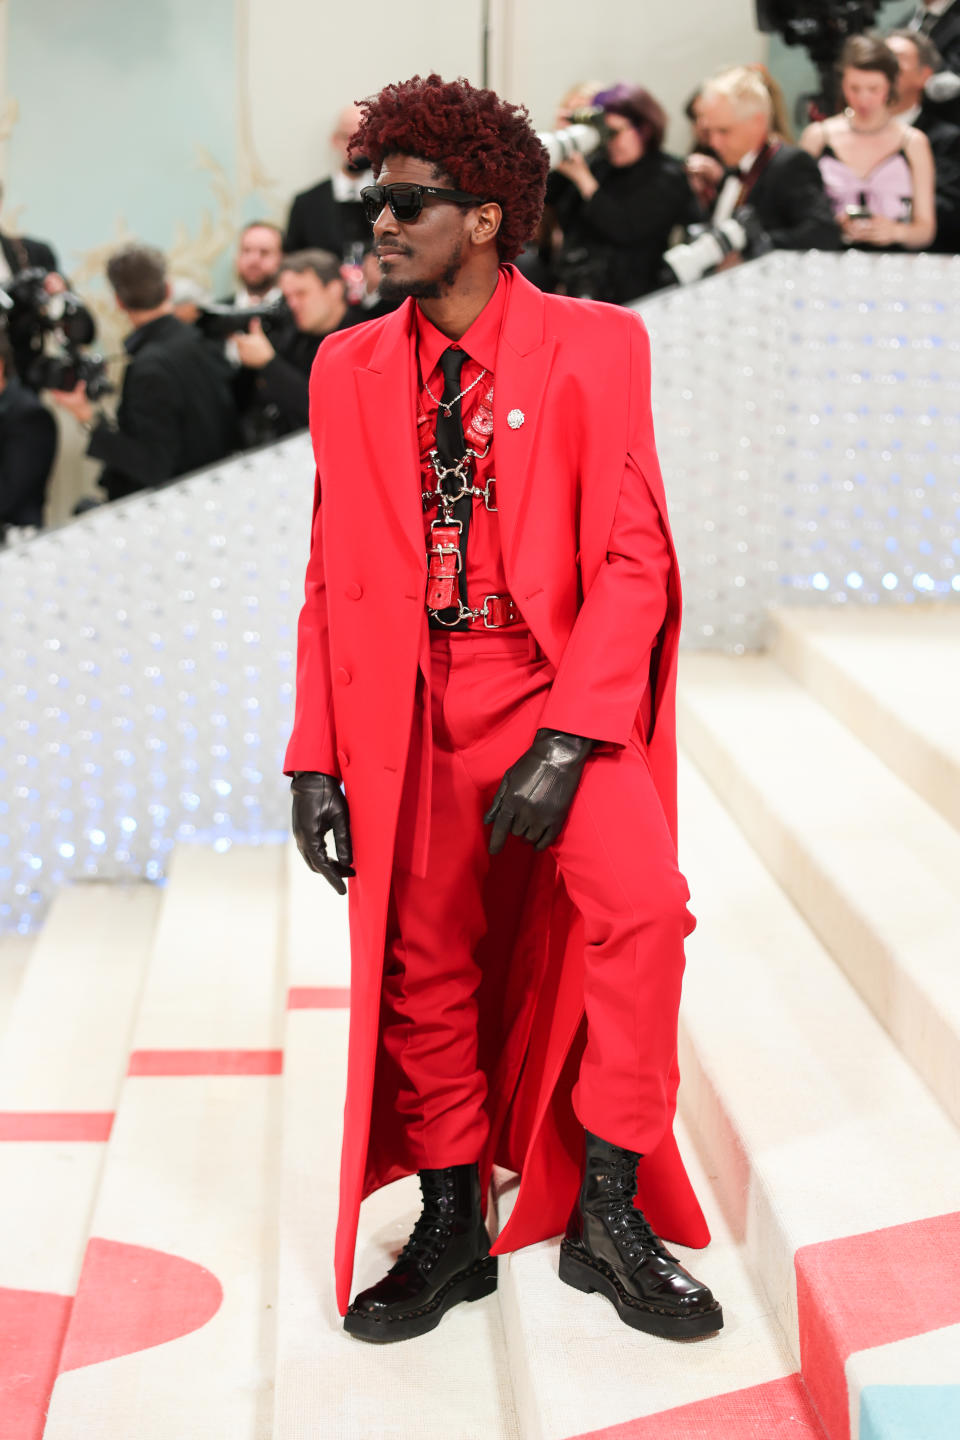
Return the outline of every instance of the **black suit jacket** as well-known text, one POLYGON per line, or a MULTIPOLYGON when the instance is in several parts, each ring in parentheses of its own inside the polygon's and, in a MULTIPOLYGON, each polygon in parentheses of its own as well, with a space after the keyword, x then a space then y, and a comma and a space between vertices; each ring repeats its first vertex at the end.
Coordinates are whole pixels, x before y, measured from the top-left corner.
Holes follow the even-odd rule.
POLYGON ((34 393, 12 377, 0 394, 0 533, 8 526, 40 526, 48 481, 56 453, 57 437, 55 420, 34 393))
POLYGON ((936 238, 929 249, 940 252, 954 253, 960 250, 960 126, 945 118, 939 107, 931 103, 925 103, 913 125, 928 136, 935 164, 935 197, 937 228, 936 238))
MULTIPOLYGON (((25 269, 39 268, 48 271, 60 271, 55 251, 45 242, 27 237, 10 237, 0 233, 0 247, 10 269, 14 274, 25 269)), ((18 376, 22 379, 26 378, 36 357, 43 352, 43 341, 41 333, 24 320, 23 314, 18 311, 13 323, 8 326, 18 376)))
POLYGON ((325 179, 315 186, 296 195, 291 206, 284 242, 284 252, 289 253, 309 248, 321 248, 342 258, 350 245, 358 242, 368 245, 371 238, 371 228, 358 201, 340 202, 335 200, 331 179, 325 179))
POLYGON ((228 362, 193 328, 165 314, 140 327, 125 341, 130 359, 124 378, 115 431, 103 421, 93 430, 87 454, 106 463, 99 480, 111 500, 165 482, 223 458, 237 446, 237 421, 228 362))
MULTIPOLYGON (((937 48, 944 62, 944 68, 960 74, 960 3, 955 0, 951 6, 934 24, 926 33, 937 48)), ((916 6, 902 16, 896 28, 909 28, 916 12, 916 6)))
POLYGON ((794 250, 818 249, 837 250, 841 245, 840 231, 835 221, 816 159, 798 147, 782 144, 756 181, 745 202, 751 208, 774 248, 794 250))
POLYGON ((590 160, 590 167, 600 186, 589 200, 584 200, 576 186, 561 176, 551 175, 551 197, 564 238, 564 256, 570 259, 580 249, 596 267, 596 282, 588 292, 595 298, 616 303, 627 303, 654 289, 664 251, 674 226, 690 224, 697 216, 697 206, 682 162, 663 152, 647 155, 631 166, 615 167, 603 156, 590 160))
POLYGON ((27 237, 10 237, 0 233, 0 246, 11 271, 15 273, 26 268, 41 268, 48 271, 60 271, 54 250, 45 242, 27 237))

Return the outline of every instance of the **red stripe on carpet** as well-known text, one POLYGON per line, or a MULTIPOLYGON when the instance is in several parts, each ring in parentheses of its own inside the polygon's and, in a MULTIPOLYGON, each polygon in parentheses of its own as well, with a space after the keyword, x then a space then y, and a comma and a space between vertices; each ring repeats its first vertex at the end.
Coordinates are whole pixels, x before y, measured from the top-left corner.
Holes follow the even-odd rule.
MULTIPOLYGON (((792 1375, 784 1378, 695 1402, 575 1437, 570 1440, 825 1440, 799 1375, 792 1375)), ((718 1340, 698 1342, 723 1345, 723 1332, 718 1340)))
POLYGON ((184 1050, 136 1050, 131 1053, 128 1070, 129 1076, 269 1075, 282 1074, 283 1050, 184 1050))
POLYGON ((849 1435, 849 1405, 844 1363, 851 1354, 960 1323, 960 1212, 800 1248, 795 1257, 797 1280, 802 1371, 813 1400, 833 1440, 846 1440, 849 1435))
POLYGON ((59 1368, 60 1373, 161 1345, 199 1329, 216 1314, 223 1300, 222 1286, 214 1273, 184 1257, 143 1247, 93 1237, 88 1243, 59 1368))
POLYGON ((72 1298, 51 1293, 0 1287, 0 1432, 5 1440, 41 1440, 45 1426, 47 1408, 70 1315, 72 1298))
POLYGON ((350 1008, 350 991, 348 987, 291 987, 288 992, 287 1010, 350 1008))
POLYGON ((109 1139, 114 1117, 113 1112, 15 1112, 0 1112, 0 1141, 67 1141, 104 1142, 109 1139))

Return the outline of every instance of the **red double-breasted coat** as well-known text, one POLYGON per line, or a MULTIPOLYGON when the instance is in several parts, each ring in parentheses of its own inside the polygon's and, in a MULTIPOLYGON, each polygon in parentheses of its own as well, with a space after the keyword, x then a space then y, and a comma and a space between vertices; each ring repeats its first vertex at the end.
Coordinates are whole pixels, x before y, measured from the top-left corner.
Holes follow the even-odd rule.
MULTIPOLYGON (((413 301, 397 312, 325 340, 312 372, 310 411, 317 475, 312 543, 299 628, 296 713, 284 768, 340 775, 350 809, 356 876, 350 883, 351 1022, 336 1258, 338 1303, 347 1309, 361 1198, 406 1172, 396 1152, 392 1098, 378 1071, 381 979, 397 820, 412 725, 425 615, 426 566, 415 421, 416 358, 413 301)), ((675 686, 681 593, 651 421, 649 343, 638 315, 612 306, 544 295, 512 270, 495 371, 494 452, 503 558, 510 591, 555 674, 541 724, 619 744, 633 737, 645 746, 660 803, 676 837, 675 686), (646 487, 642 500, 656 507, 672 552, 666 618, 608 557, 607 546, 625 473, 646 487), (652 689, 652 723, 640 734, 640 702, 648 683, 652 689), (628 658, 643 653, 643 674, 628 658)), ((490 1143, 482 1171, 499 1162, 522 1175, 513 1213, 493 1249, 500 1254, 562 1231, 578 1186, 582 1136, 570 1099, 584 1037, 582 929, 550 856, 513 841, 494 862, 485 894, 489 928, 481 946, 480 1053, 489 1078, 490 1143)), ((665 1237, 694 1246, 708 1243, 707 1228, 670 1130, 640 1165, 640 1200, 651 1223, 665 1237)))

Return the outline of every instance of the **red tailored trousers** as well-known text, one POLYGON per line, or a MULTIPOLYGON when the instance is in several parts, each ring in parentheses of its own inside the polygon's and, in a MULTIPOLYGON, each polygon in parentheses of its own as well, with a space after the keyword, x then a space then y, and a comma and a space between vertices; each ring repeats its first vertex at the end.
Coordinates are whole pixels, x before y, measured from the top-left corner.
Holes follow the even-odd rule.
MULTIPOLYGON (((396 1110, 412 1165, 421 1170, 477 1161, 487 1138, 486 1079, 478 1065, 476 993, 482 977, 473 955, 486 927, 480 892, 487 869, 490 827, 481 824, 505 771, 532 743, 553 673, 526 636, 430 633, 430 681, 425 688, 432 726, 430 827, 425 876, 404 869, 403 833, 412 834, 417 785, 405 784, 386 945, 382 1003, 382 1040, 398 1075, 396 1110)), ((643 752, 632 744, 596 754, 588 760, 565 824, 551 850, 571 899, 583 916, 586 944, 584 994, 588 1036, 574 1095, 575 1112, 585 1128, 624 1148, 648 1154, 672 1123, 675 1099, 676 1025, 684 963, 683 942, 696 923, 687 908, 689 894, 643 752)))

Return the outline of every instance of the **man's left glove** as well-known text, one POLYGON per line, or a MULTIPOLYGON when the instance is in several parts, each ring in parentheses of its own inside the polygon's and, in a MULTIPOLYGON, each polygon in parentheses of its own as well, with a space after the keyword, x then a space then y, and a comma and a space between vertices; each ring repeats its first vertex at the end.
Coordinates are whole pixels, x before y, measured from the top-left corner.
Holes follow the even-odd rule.
POLYGON ((347 803, 336 777, 320 772, 297 772, 290 783, 293 796, 292 817, 292 830, 302 857, 310 868, 323 876, 340 895, 346 894, 345 878, 355 876, 347 803), (327 854, 325 840, 328 831, 332 831, 337 859, 333 860, 327 854))
POLYGON ((491 806, 483 818, 484 825, 494 822, 488 849, 491 854, 499 854, 509 832, 530 841, 538 852, 546 849, 559 835, 580 780, 584 765, 594 745, 594 740, 558 731, 539 729, 532 745, 506 772, 491 806))

